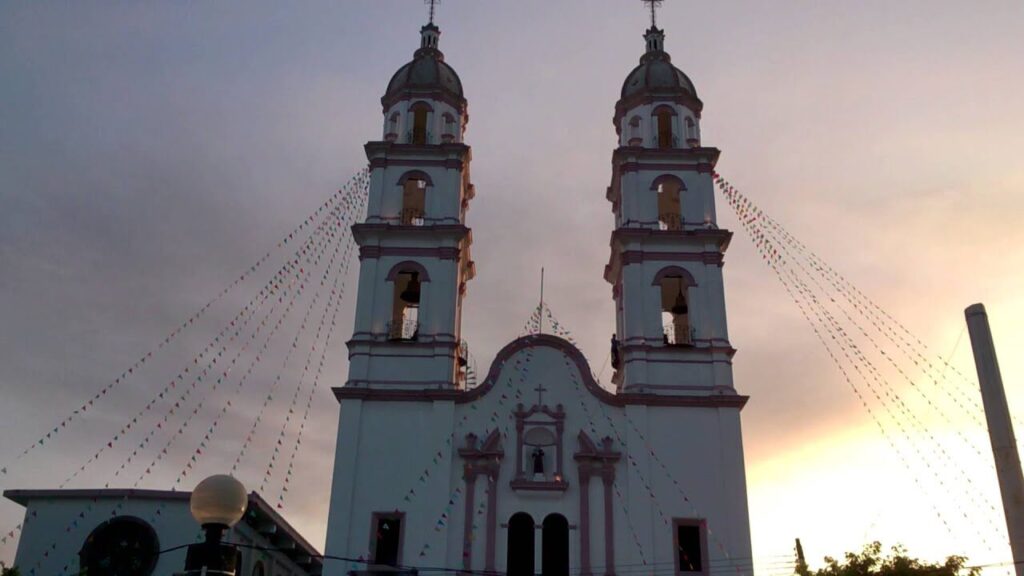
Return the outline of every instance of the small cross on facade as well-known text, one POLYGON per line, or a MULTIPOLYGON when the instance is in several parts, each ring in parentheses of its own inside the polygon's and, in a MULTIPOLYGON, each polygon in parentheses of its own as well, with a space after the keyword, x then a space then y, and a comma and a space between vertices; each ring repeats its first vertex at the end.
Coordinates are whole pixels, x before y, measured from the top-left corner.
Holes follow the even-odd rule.
POLYGON ((434 23, 435 13, 437 4, 440 3, 440 0, 424 0, 424 3, 429 5, 429 23, 432 24, 434 23))
POLYGON ((542 383, 539 383, 537 388, 533 389, 538 392, 538 401, 537 405, 542 407, 543 403, 543 392, 547 390, 542 383))
POLYGON ((656 28, 656 9, 663 4, 663 0, 642 0, 644 4, 648 4, 651 14, 651 26, 656 28))

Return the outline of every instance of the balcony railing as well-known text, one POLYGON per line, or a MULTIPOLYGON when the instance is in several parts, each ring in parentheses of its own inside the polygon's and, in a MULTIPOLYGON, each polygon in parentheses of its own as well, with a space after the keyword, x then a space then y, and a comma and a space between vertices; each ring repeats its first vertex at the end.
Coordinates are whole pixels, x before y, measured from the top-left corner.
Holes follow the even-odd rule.
POLYGON ((677 325, 671 322, 665 324, 663 328, 664 344, 671 346, 691 346, 695 337, 695 329, 686 325, 677 325))
POLYGON ((672 230, 676 231, 684 229, 684 223, 680 215, 672 213, 666 213, 659 215, 658 225, 660 230, 672 230))
POLYGON ((418 320, 414 319, 406 319, 401 321, 389 321, 386 327, 388 339, 394 341, 415 341, 418 337, 418 320))
POLYGON ((400 218, 399 220, 402 225, 421 226, 425 225, 426 218, 424 210, 414 209, 405 209, 400 214, 400 218))
POLYGON ((466 390, 474 388, 478 385, 478 378, 476 370, 476 363, 469 351, 468 343, 464 340, 461 340, 457 350, 457 370, 466 390))
POLYGON ((422 145, 431 144, 433 139, 432 134, 429 130, 422 134, 418 134, 412 130, 408 130, 406 133, 406 142, 412 144, 417 144, 422 145))

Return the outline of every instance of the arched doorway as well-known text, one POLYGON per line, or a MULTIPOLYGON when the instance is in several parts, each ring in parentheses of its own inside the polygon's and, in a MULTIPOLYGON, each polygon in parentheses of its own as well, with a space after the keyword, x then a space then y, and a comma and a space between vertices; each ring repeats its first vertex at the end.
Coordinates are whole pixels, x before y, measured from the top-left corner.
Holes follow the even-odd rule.
POLYGON ((569 525, 567 519, 560 514, 550 514, 543 520, 542 543, 542 576, 569 576, 569 525))
POLYGON ((535 576, 535 564, 534 560, 535 552, 534 531, 535 527, 533 519, 529 514, 521 512, 515 514, 510 518, 508 526, 507 576, 535 576))

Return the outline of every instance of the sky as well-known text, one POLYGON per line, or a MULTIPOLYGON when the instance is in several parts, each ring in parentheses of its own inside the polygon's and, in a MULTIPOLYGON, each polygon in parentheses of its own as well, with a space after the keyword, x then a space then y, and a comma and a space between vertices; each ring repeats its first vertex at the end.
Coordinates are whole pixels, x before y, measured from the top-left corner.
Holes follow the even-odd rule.
MULTIPOLYGON (((0 464, 16 462, 1 488, 48 487, 118 428, 127 409, 140 407, 161 384, 146 374, 80 423, 76 431, 20 460, 16 456, 218 293, 366 164, 361 145, 381 136, 380 98, 392 73, 411 58, 427 9, 417 0, 340 0, 297 3, 231 0, 216 2, 0 3, 0 431, 0 464)), ((688 74, 703 101, 702 143, 722 149, 719 172, 920 339, 931 354, 967 376, 960 390, 976 396, 963 308, 984 301, 989 312, 1012 411, 1024 405, 1023 333, 1024 207, 1024 4, 1012 1, 666 1, 658 16, 674 63, 688 74)), ((478 191, 468 216, 478 273, 466 297, 463 330, 482 372, 500 347, 517 336, 538 298, 541 266, 546 270, 545 300, 578 340, 596 373, 600 371, 614 323, 610 288, 602 279, 613 215, 604 196, 615 138, 612 116, 621 83, 641 55, 647 14, 635 0, 445 0, 439 8, 440 46, 462 79, 471 112, 465 141, 473 147, 472 179, 478 191)), ((929 440, 896 427, 883 435, 724 201, 719 199, 719 224, 737 232, 726 256, 725 278, 736 387, 751 398, 742 415, 755 558, 789 554, 800 536, 812 565, 877 538, 928 558, 963 552, 975 563, 1008 561, 1000 514, 972 497, 998 498, 979 414, 931 413, 928 396, 909 401, 919 377, 886 376, 928 428, 929 440), (953 469, 900 455, 940 447, 953 469), (936 508, 955 524, 943 529, 936 508)), ((343 347, 338 344, 315 402, 287 515, 316 544, 322 543, 337 415, 328 387, 344 382, 343 347)), ((151 373, 175 369, 216 330, 212 319, 163 351, 151 373)), ((71 486, 101 486, 129 451, 122 447, 75 479, 71 486)), ((258 402, 230 414, 220 434, 243 436, 258 402)), ((176 474, 166 466, 143 481, 144 487, 167 488, 176 474)), ((0 528, 18 523, 19 506, 0 502, 0 528)), ((351 326, 351 300, 339 312, 339 343, 351 326)), ((244 305, 247 295, 231 296, 223 309, 244 305)), ((14 557, 9 543, 0 558, 14 557)))

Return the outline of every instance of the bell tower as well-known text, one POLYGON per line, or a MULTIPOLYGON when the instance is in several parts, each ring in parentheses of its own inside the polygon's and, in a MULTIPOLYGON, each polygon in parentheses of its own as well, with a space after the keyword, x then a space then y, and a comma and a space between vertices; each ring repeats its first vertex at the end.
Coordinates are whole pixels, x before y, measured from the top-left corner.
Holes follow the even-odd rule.
POLYGON ((381 100, 384 118, 382 139, 364 145, 372 174, 366 220, 353 226, 354 237, 359 246, 360 272, 354 333, 349 343, 349 377, 345 387, 401 389, 460 389, 464 378, 460 330, 462 301, 467 283, 476 273, 470 256, 471 232, 465 224, 466 211, 475 192, 469 177, 471 150, 462 140, 469 114, 460 79, 439 49, 440 30, 432 20, 421 29, 421 43, 413 58, 393 75, 381 100))
POLYGON ((607 193, 614 215, 615 227, 610 240, 611 253, 604 277, 612 285, 616 309, 616 332, 613 339, 613 379, 620 392, 699 396, 734 393, 731 368, 732 349, 728 337, 722 276, 723 256, 732 234, 717 227, 712 173, 720 151, 701 144, 700 122, 703 105, 691 80, 673 64, 665 48, 665 32, 655 25, 652 2, 652 24, 644 36, 646 49, 638 65, 625 79, 615 110, 614 122, 619 141, 612 158, 613 174, 607 193))

